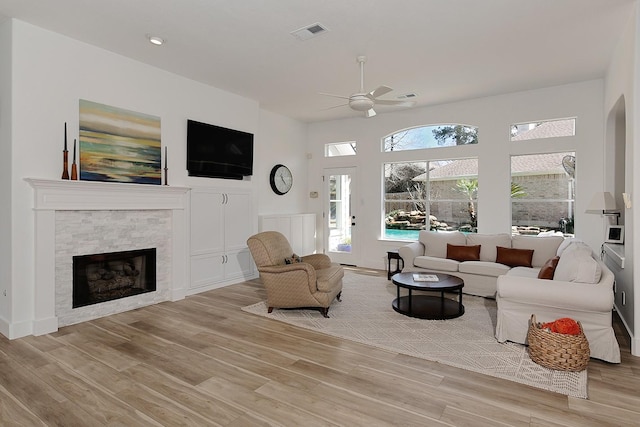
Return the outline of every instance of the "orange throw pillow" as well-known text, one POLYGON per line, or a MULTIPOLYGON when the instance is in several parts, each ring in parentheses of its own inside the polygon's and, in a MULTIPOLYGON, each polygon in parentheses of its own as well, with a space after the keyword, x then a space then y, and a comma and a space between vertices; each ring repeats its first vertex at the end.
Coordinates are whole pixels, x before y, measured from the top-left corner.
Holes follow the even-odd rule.
POLYGON ((460 261, 478 261, 479 259, 481 245, 473 245, 469 246, 463 245, 457 245, 447 244, 447 253, 446 258, 455 260, 460 261))
POLYGON ((524 266, 525 267, 532 267, 532 259, 534 250, 509 248, 497 246, 497 255, 496 262, 502 264, 512 267, 524 266))
POLYGON ((546 261, 546 263, 542 266, 538 275, 538 279, 542 279, 551 280, 553 279, 556 267, 560 258, 561 257, 557 256, 546 261))

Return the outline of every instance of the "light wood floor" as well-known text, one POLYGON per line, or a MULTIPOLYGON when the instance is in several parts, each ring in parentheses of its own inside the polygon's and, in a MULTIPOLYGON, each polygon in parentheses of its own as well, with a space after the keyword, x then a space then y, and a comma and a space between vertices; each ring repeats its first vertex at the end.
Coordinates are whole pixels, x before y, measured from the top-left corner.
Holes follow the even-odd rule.
POLYGON ((640 358, 630 355, 628 338, 616 322, 623 358, 620 366, 592 360, 589 365, 589 400, 573 398, 319 334, 242 312, 240 307, 262 300, 265 295, 258 279, 196 295, 174 303, 164 303, 60 329, 56 334, 10 341, 0 337, 0 425, 119 426, 251 426, 256 425, 311 426, 468 426, 577 426, 640 425, 640 358))

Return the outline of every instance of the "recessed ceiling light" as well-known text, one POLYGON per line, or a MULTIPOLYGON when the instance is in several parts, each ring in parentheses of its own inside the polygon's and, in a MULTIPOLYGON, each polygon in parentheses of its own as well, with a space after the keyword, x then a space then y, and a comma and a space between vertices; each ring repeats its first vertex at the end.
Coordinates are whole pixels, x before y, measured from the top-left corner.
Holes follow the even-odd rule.
POLYGON ((154 36, 148 36, 150 43, 160 46, 161 45, 164 43, 164 39, 160 37, 154 36))

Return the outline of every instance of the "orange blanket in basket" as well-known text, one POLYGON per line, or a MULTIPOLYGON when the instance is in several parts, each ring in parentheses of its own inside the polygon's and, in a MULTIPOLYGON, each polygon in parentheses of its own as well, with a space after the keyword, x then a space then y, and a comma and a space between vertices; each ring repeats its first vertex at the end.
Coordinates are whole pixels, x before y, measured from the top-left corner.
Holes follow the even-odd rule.
POLYGON ((561 318, 554 321, 541 324, 541 329, 548 329, 552 332, 571 335, 580 335, 580 328, 577 322, 570 318, 561 318))

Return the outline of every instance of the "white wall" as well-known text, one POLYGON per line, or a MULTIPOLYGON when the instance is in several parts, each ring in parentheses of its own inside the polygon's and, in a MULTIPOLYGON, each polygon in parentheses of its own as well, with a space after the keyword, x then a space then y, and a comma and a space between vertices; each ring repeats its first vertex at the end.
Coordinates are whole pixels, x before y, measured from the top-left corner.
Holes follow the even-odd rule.
MULTIPOLYGON (((637 106, 640 101, 640 77, 638 73, 640 66, 640 12, 636 6, 635 12, 630 18, 628 24, 624 29, 619 43, 614 53, 606 76, 604 113, 608 118, 624 101, 625 123, 625 192, 631 194, 632 204, 640 199, 640 174, 634 172, 634 165, 640 165, 640 133, 634 131, 640 127, 640 119, 637 106)), ((634 225, 640 222, 640 212, 637 205, 624 211, 625 231, 625 268, 617 274, 616 308, 632 336, 632 354, 640 356, 640 338, 637 333, 640 329, 640 316, 635 315, 635 307, 640 307, 640 291, 635 287, 634 271, 640 271, 640 261, 634 257, 636 242, 640 241, 640 230, 634 225), (622 304, 622 292, 626 292, 626 305, 622 304)), ((616 139, 613 127, 615 123, 610 121, 605 155, 609 169, 614 168, 613 157, 616 139)), ((608 169, 607 178, 608 190, 612 190, 614 171, 608 169)))
MULTIPOLYGON (((13 134, 10 140, 12 151, 10 203, 12 219, 10 226, 14 234, 10 251, 13 256, 10 267, 13 272, 8 286, 10 297, 0 297, 0 332, 13 338, 31 333, 34 279, 32 189, 24 180, 25 176, 58 180, 61 176, 64 125, 67 121, 69 142, 78 137, 78 100, 84 99, 161 117, 162 145, 168 147, 169 184, 176 186, 219 186, 249 189, 264 189, 264 171, 270 168, 275 155, 267 145, 278 141, 278 148, 292 155, 284 158, 290 163, 298 153, 303 127, 298 123, 273 114, 261 112, 257 102, 190 80, 14 19, 11 31, 2 26, 0 49, 3 64, 0 68, 0 84, 5 94, 7 80, 4 76, 7 40, 12 40, 12 58, 13 78, 11 87, 14 102, 9 115, 2 111, 2 120, 10 120, 13 134), (188 177, 186 170, 186 124, 188 118, 254 133, 256 149, 254 163, 255 175, 242 181, 188 177), (263 156, 268 163, 263 165, 263 156)), ((280 209, 293 212, 301 209, 304 181, 288 198, 277 201, 280 209)), ((3 174, 2 194, 7 196, 3 174)), ((271 200, 265 199, 270 209, 275 209, 271 200)), ((3 259, 2 272, 9 270, 3 259)), ((5 219, 7 213, 0 211, 1 219, 5 219)), ((4 151, 6 136, 3 132, 2 137, 4 151)), ((257 212, 261 210, 259 203, 254 203, 257 212)), ((257 227, 257 218, 252 226, 257 227)))
POLYGON ((264 110, 260 110, 260 122, 261 140, 260 149, 255 153, 259 158, 258 168, 254 170, 254 177, 257 181, 256 188, 258 193, 259 207, 259 214, 290 213, 302 213, 306 211, 308 197, 307 190, 308 185, 307 174, 308 161, 306 157, 306 125, 289 118, 264 110), (284 164, 291 170, 293 177, 293 185, 291 191, 284 195, 277 195, 271 190, 269 179, 271 169, 277 164, 284 164))
MULTIPOLYGON (((0 21, 0 195, 3 201, 0 205, 0 255, 0 284, 11 284, 11 268, 12 264, 11 243, 13 236, 11 224, 11 172, 12 168, 11 159, 12 155, 11 144, 11 103, 12 99, 11 86, 11 20, 0 21)), ((6 319, 10 318, 11 310, 11 290, 9 286, 0 285, 0 325, 7 324, 6 319)), ((0 329, 1 334, 7 331, 0 329)))
MULTIPOLYGON (((585 82, 429 107, 379 114, 371 119, 357 118, 309 124, 309 150, 313 155, 309 169, 309 190, 321 191, 323 167, 357 166, 360 194, 356 202, 359 212, 360 254, 357 265, 375 268, 385 268, 386 251, 391 247, 397 248, 401 243, 380 241, 382 227, 381 223, 382 163, 386 161, 467 157, 478 157, 480 189, 478 207, 480 233, 510 232, 510 155, 540 152, 575 150, 577 159, 576 218, 576 234, 595 249, 599 249, 602 239, 602 217, 583 213, 594 191, 603 191, 603 80, 594 80, 585 82), (397 130, 416 126, 445 123, 462 123, 479 127, 479 145, 387 153, 381 153, 381 138, 397 130), (510 125, 516 123, 577 116, 576 136, 514 143, 509 140, 510 125), (324 143, 350 140, 357 141, 357 155, 341 158, 323 158, 324 143)), ((309 208, 321 218, 323 197, 310 201, 309 208)), ((323 224, 318 223, 319 239, 323 238, 323 224)))

